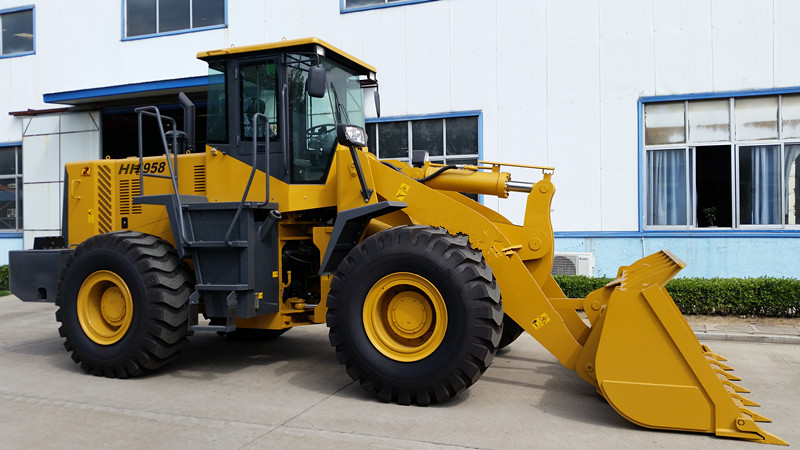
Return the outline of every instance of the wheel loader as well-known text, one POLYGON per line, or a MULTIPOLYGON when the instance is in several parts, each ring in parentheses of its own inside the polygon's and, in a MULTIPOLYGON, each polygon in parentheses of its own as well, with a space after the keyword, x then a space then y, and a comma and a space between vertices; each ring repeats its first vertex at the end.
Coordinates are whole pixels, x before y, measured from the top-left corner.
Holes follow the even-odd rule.
POLYGON ((410 161, 382 161, 368 151, 364 122, 364 101, 372 101, 379 115, 376 69, 318 38, 201 52, 197 57, 209 63, 206 147, 195 149, 194 104, 182 94, 183 130, 155 106, 139 108, 139 156, 66 164, 62 236, 35 239, 34 249, 10 252, 10 289, 22 301, 54 301, 65 347, 84 371, 99 376, 127 378, 158 370, 176 358, 194 332, 209 331, 231 336, 271 339, 298 325, 326 324, 337 357, 352 378, 381 401, 421 405, 442 402, 472 386, 488 368, 499 347, 508 345, 524 330, 561 362, 593 387, 622 416, 643 427, 708 433, 764 443, 787 444, 756 424, 769 419, 755 412, 724 359, 699 342, 663 286, 686 264, 665 250, 620 268, 616 280, 582 299, 567 299, 551 275, 555 242, 549 211, 554 192, 553 168, 480 161, 474 165, 446 165, 429 162, 424 152, 415 152, 410 161), (463 194, 528 196, 521 226, 463 194), (162 149, 143 149, 143 122, 157 126, 162 149), (534 181, 515 181, 502 167, 527 168, 534 181))

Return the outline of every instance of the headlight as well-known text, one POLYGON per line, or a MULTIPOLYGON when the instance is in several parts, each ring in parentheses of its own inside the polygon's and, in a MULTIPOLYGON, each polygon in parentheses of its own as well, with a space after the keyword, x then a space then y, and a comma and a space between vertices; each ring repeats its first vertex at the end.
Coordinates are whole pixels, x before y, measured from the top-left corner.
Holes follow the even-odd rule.
POLYGON ((365 130, 359 126, 342 124, 337 127, 338 142, 344 146, 367 147, 367 135, 365 130))

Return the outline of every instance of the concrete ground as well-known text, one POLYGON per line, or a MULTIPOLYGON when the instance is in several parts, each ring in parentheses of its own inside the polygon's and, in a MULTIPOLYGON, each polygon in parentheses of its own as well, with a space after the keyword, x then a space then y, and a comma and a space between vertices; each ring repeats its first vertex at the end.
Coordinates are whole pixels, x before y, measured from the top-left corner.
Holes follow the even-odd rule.
MULTIPOLYGON (((154 375, 128 380, 105 379, 84 374, 63 349, 52 304, 24 303, 11 296, 0 298, 0 446, 5 449, 52 448, 64 449, 131 448, 466 448, 656 448, 755 449, 756 444, 699 434, 648 430, 632 424, 617 414, 594 390, 526 335, 497 356, 483 378, 468 391, 443 404, 424 408, 378 403, 353 382, 335 358, 324 326, 293 329, 275 341, 264 344, 233 342, 209 333, 195 333, 187 350, 176 362, 154 375)), ((795 445, 800 444, 800 345, 729 341, 706 342, 714 351, 727 357, 744 386, 752 390, 748 397, 764 405, 754 410, 776 420, 761 427, 795 445)))

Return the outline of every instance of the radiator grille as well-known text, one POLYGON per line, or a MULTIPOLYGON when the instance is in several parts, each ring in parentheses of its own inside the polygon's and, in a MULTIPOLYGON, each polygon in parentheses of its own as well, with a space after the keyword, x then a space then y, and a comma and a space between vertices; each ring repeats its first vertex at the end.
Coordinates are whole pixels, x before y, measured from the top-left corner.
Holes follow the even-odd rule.
POLYGON ((194 165, 194 190, 196 194, 206 194, 206 169, 205 165, 194 165))
POLYGON ((120 215, 142 214, 142 205, 132 205, 132 198, 141 195, 141 190, 140 181, 137 177, 132 179, 120 179, 118 184, 119 206, 120 215))
POLYGON ((112 217, 112 202, 111 179, 111 168, 105 164, 98 167, 98 212, 97 216, 98 222, 98 229, 100 233, 107 233, 111 231, 112 217))

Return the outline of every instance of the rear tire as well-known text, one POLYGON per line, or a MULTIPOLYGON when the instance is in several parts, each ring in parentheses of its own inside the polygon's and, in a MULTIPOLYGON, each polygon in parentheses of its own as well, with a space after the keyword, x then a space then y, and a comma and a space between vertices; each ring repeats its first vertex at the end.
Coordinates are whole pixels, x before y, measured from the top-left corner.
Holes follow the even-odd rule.
POLYGON ((503 330, 498 349, 502 349, 508 346, 516 340, 522 333, 525 330, 506 314, 504 314, 503 321, 503 330))
POLYGON ((61 323, 59 334, 65 338, 64 346, 83 370, 94 375, 116 378, 127 378, 156 370, 173 360, 188 343, 188 321, 187 302, 193 286, 192 275, 170 244, 157 237, 136 232, 120 232, 94 236, 79 245, 61 273, 56 301, 56 320, 61 323))
POLYGON ((327 302, 329 337, 339 361, 346 365, 348 374, 381 401, 423 405, 445 400, 466 389, 479 379, 495 355, 502 331, 502 308, 499 289, 480 252, 471 248, 466 236, 453 236, 443 230, 422 226, 403 226, 377 233, 356 246, 341 263, 332 283, 327 302))

